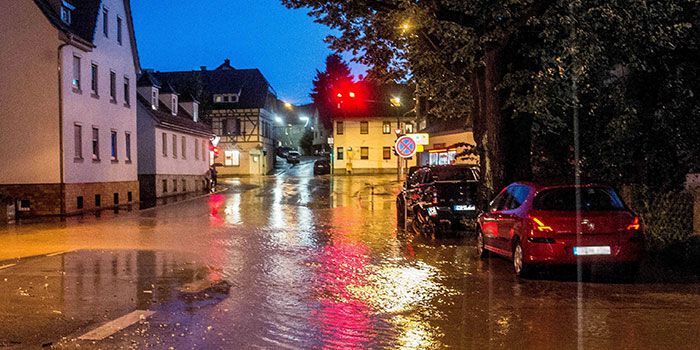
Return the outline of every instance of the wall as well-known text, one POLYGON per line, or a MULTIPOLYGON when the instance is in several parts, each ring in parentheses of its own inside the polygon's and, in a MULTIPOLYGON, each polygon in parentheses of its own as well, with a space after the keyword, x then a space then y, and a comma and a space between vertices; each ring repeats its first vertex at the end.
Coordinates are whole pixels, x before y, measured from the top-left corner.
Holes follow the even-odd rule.
POLYGON ((58 33, 32 1, 0 1, 0 42, 2 46, 0 53, 0 129, 0 184, 43 184, 60 182, 59 100, 58 93, 58 58, 57 49, 62 43, 58 38, 58 33))
MULTIPOLYGON (((446 148, 457 143, 464 142, 475 145, 474 137, 472 131, 460 131, 462 132, 448 133, 444 133, 436 135, 430 135, 430 145, 425 146, 425 152, 418 155, 419 159, 419 164, 426 165, 429 163, 429 154, 428 150, 435 149, 446 148)), ((455 164, 469 164, 476 165, 479 160, 462 160, 463 157, 458 157, 455 164)), ((459 148, 456 152, 460 152, 464 148, 459 148)))
MULTIPOLYGON (((396 128, 396 117, 378 118, 338 119, 334 121, 334 168, 338 174, 342 173, 346 169, 348 162, 352 163, 353 173, 388 173, 395 172, 397 167, 397 157, 392 152, 389 159, 383 159, 383 147, 394 147, 396 139, 394 132, 396 128), (338 135, 336 128, 336 121, 344 120, 344 131, 342 135, 338 135), (369 125, 368 134, 361 134, 360 126, 362 121, 368 121, 369 125), (369 147, 369 156, 367 160, 361 160, 361 147, 369 147), (383 125, 384 121, 391 122, 391 133, 387 134, 383 134, 383 125), (344 149, 344 160, 337 159, 339 146, 344 149), (348 147, 352 147, 352 151, 348 152, 348 147)), ((416 157, 407 161, 409 167, 416 165, 416 157)), ((407 163, 402 161, 402 167, 407 163)), ((402 120, 403 123, 409 120, 402 120)))
POLYGON ((151 115, 150 110, 151 109, 137 102, 137 113, 138 123, 137 134, 138 174, 155 174, 156 170, 156 160, 157 154, 160 150, 156 148, 155 120, 151 115))
MULTIPOLYGON (((204 175, 207 171, 209 167, 209 139, 205 137, 197 136, 174 131, 160 127, 155 127, 152 132, 152 136, 155 140, 155 147, 154 151, 155 163, 155 174, 180 175, 204 175), (163 155, 163 133, 166 133, 167 144, 166 142, 167 154, 163 155), (182 138, 184 135, 186 142, 186 153, 184 158, 182 152, 182 138), (177 150, 177 154, 173 154, 173 135, 175 135, 177 142, 176 146, 177 150), (199 146, 195 147, 195 139, 199 146), (195 155, 195 150, 199 151, 199 154, 195 155), (204 144, 204 152, 201 150, 204 144), (204 153, 204 158, 202 158, 202 153, 204 153)), ((145 171, 140 174, 148 174, 145 171)))
POLYGON ((136 73, 124 4, 122 0, 103 0, 109 11, 109 38, 103 35, 102 9, 99 10, 94 43, 97 47, 91 52, 86 52, 74 47, 65 47, 62 51, 63 65, 64 137, 65 183, 88 183, 137 181, 137 148, 136 115, 137 106, 136 93, 136 73), (81 92, 74 92, 71 83, 73 72, 73 55, 81 56, 81 92), (82 159, 76 159, 74 140, 74 126, 77 122, 82 125, 82 159), (92 127, 99 128, 100 152, 100 161, 92 160, 92 127), (99 65, 98 90, 99 97, 92 95, 90 71, 93 62, 99 65), (118 134, 118 157, 114 162, 110 157, 111 147, 110 134, 113 129, 118 134), (110 71, 116 72, 116 101, 110 101, 110 71), (131 161, 125 160, 125 135, 128 131, 131 135, 131 161), (117 16, 121 17, 123 22, 123 35, 122 46, 117 43, 117 16), (124 77, 130 79, 129 104, 124 99, 124 77))

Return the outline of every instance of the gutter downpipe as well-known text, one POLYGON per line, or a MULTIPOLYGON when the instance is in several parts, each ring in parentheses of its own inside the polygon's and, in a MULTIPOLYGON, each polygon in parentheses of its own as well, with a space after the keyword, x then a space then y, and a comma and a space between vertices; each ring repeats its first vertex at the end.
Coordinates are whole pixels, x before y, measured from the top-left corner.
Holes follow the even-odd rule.
MULTIPOLYGON (((65 192, 64 163, 64 156, 63 115, 64 114, 63 107, 63 78, 62 74, 63 70, 63 65, 62 52, 63 48, 70 45, 69 43, 64 43, 59 46, 57 55, 58 71, 58 88, 59 120, 59 148, 60 190, 60 214, 62 218, 61 220, 64 220, 66 212, 65 192)), ((72 36, 69 36, 69 42, 73 41, 72 36)))

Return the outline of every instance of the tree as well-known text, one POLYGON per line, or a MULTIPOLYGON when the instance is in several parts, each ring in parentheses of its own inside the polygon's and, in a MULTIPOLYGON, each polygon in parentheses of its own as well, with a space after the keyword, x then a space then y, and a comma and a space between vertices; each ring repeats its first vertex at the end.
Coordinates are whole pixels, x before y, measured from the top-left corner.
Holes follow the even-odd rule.
POLYGON ((338 54, 333 54, 326 57, 325 70, 322 72, 317 70, 317 74, 313 81, 313 88, 310 95, 319 112, 319 118, 326 129, 332 128, 332 118, 333 114, 337 109, 334 89, 342 85, 353 81, 354 79, 348 66, 338 54))
POLYGON ((359 61, 372 67, 370 75, 392 79, 409 79, 418 85, 417 96, 430 101, 429 115, 462 117, 472 115, 484 182, 484 195, 488 198, 506 182, 534 177, 555 177, 588 176, 616 183, 639 182, 662 188, 678 187, 685 172, 700 169, 698 86, 699 6, 695 0, 509 0, 419 1, 397 0, 281 0, 290 8, 308 7, 317 21, 338 30, 340 35, 326 39, 334 50, 357 53, 359 61))
POLYGON ((304 155, 313 155, 313 143, 314 135, 312 130, 308 129, 307 128, 304 133, 299 142, 300 147, 304 155))

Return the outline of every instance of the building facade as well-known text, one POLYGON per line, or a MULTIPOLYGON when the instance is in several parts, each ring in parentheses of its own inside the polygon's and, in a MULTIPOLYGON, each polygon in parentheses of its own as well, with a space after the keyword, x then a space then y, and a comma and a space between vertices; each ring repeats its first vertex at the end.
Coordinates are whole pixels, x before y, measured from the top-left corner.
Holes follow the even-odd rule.
POLYGON ((158 80, 154 78, 150 72, 146 72, 138 80, 138 169, 141 201, 147 206, 154 205, 157 199, 182 194, 206 191, 208 184, 207 174, 210 164, 210 140, 213 136, 210 127, 199 120, 199 102, 188 96, 182 96, 170 85, 162 86, 158 80))
POLYGON ((271 173, 274 169, 276 143, 274 133, 275 115, 277 111, 277 99, 276 94, 269 83, 258 69, 237 69, 231 66, 229 59, 212 71, 203 67, 198 71, 176 72, 156 72, 155 76, 164 84, 169 83, 181 92, 187 90, 186 86, 194 84, 202 88, 202 99, 206 100, 207 109, 203 111, 204 117, 210 120, 213 133, 220 138, 218 153, 211 154, 212 164, 216 165, 219 176, 262 175, 271 173))
POLYGON ((396 130, 401 128, 401 134, 414 133, 414 124, 411 118, 400 118, 400 126, 396 117, 370 117, 355 116, 334 118, 334 128, 333 133, 334 143, 333 166, 335 174, 396 174, 399 166, 403 169, 416 165, 416 157, 397 160, 398 156, 394 154, 393 148, 397 138, 396 130))
POLYGON ((33 1, 0 1, 0 64, 3 68, 0 72, 0 131, 0 190, 16 201, 20 217, 75 214, 80 212, 133 204, 139 202, 136 147, 136 77, 139 67, 129 0, 33 0, 33 1))
POLYGON ((472 129, 467 127, 460 127, 457 125, 465 125, 465 120, 460 119, 456 120, 442 120, 425 123, 429 125, 420 131, 429 135, 430 144, 425 146, 422 153, 417 154, 419 165, 424 166, 459 164, 478 165, 478 156, 472 155, 461 155, 466 149, 460 145, 464 143, 474 145, 476 145, 472 129))

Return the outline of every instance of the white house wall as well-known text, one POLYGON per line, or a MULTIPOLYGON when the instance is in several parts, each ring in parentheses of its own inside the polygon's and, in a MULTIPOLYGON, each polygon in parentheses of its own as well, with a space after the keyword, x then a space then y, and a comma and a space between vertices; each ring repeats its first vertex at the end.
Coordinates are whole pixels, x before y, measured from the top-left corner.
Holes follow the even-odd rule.
POLYGON ((65 183, 85 183, 137 181, 136 98, 136 73, 133 59, 128 20, 122 0, 106 0, 102 2, 109 10, 109 37, 105 37, 102 30, 103 26, 102 7, 99 11, 94 42, 96 48, 91 52, 86 52, 72 46, 64 47, 61 53, 63 61, 62 81, 63 93, 65 183), (74 92, 71 83, 73 72, 73 55, 81 57, 81 93, 74 92), (82 143, 83 160, 77 160, 74 142, 74 127, 75 123, 81 123, 83 132, 82 143), (92 161, 92 127, 99 128, 100 161, 92 161), (99 98, 91 96, 91 63, 96 63, 98 67, 99 98), (118 134, 118 156, 116 161, 110 160, 111 146, 110 134, 113 129, 118 134), (116 103, 110 102, 110 71, 116 72, 116 103), (125 133, 131 133, 131 163, 125 160, 125 133), (130 79, 129 98, 130 106, 125 106, 124 91, 124 77, 130 79), (122 17, 122 45, 117 43, 117 16, 122 17))
POLYGON ((0 52, 0 128, 0 184, 56 183, 60 181, 59 103, 58 90, 58 59, 57 50, 61 43, 56 30, 32 1, 0 1, 0 42, 3 48, 0 52))

